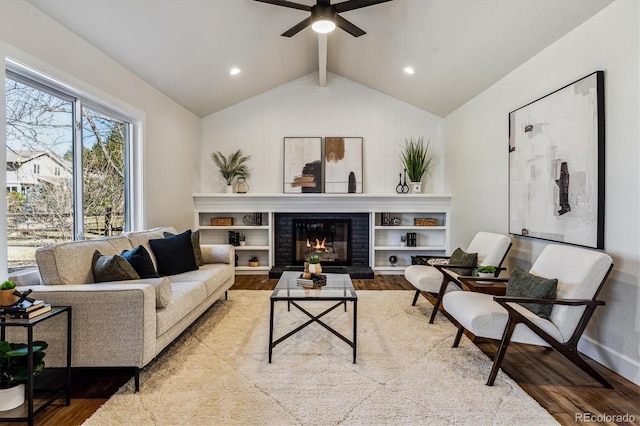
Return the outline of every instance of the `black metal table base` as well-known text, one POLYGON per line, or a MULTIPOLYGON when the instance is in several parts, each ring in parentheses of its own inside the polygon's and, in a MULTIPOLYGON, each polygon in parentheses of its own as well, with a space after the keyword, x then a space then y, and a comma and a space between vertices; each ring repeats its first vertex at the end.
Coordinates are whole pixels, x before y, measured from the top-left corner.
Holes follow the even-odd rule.
POLYGON ((357 300, 351 300, 353 303, 353 338, 350 340, 319 319, 342 305, 347 309, 347 300, 342 300, 324 311, 318 315, 314 315, 302 307, 293 300, 287 301, 288 305, 288 310, 290 310, 290 305, 293 305, 311 319, 274 341, 273 338, 274 314, 274 309, 276 300, 271 300, 270 315, 269 353, 269 363, 272 363, 272 353, 274 347, 314 322, 320 325, 352 347, 353 351, 353 363, 356 363, 357 348, 356 343, 357 336, 356 332, 357 328, 357 300))

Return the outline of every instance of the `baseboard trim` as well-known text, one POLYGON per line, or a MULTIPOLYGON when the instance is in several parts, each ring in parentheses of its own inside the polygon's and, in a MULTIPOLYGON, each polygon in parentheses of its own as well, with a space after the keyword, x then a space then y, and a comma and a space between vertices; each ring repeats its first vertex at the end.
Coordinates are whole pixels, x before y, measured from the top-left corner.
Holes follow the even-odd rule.
POLYGON ((579 351, 594 360, 608 368, 637 385, 640 386, 640 362, 634 360, 627 356, 587 336, 582 336, 578 344, 579 351))

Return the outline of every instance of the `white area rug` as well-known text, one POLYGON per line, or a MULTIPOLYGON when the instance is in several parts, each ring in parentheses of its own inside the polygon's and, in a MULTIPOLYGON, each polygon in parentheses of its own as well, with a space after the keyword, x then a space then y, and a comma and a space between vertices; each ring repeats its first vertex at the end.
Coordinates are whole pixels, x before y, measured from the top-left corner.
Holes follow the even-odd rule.
MULTIPOLYGON (((311 325, 274 348, 273 362, 268 364, 269 291, 230 291, 229 300, 219 302, 141 374, 141 392, 135 394, 132 380, 122 388, 87 421, 85 425, 336 425, 437 425, 458 424, 481 425, 556 425, 554 418, 501 371, 493 388, 485 385, 492 362, 465 337, 458 349, 450 348, 457 329, 440 314, 433 325, 427 323, 432 306, 422 298, 416 307, 410 305, 414 291, 358 291, 358 363, 353 365, 351 347, 317 324, 311 325)), ((276 339, 308 319, 294 308, 288 313, 285 302, 276 304, 276 339)), ((349 303, 349 311, 339 308, 322 318, 351 339, 352 311, 349 303)), ((309 310, 318 314, 322 310, 310 303, 305 303, 309 310)))

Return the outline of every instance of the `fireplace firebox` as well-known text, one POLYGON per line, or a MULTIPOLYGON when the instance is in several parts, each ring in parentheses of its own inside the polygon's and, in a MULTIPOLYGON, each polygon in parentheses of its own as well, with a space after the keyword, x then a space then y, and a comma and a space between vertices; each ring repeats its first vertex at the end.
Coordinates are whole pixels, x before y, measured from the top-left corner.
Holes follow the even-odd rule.
POLYGON ((316 255, 320 257, 322 263, 328 265, 345 266, 351 264, 351 251, 350 247, 351 219, 293 219, 294 248, 293 253, 293 265, 302 264, 310 255, 316 255))
POLYGON ((369 213, 274 213, 274 267, 301 266, 309 255, 316 254, 323 258, 323 265, 328 266, 332 265, 356 268, 365 267, 369 270, 369 213), (317 245, 319 251, 324 239, 326 249, 328 245, 329 251, 317 252, 313 246, 317 245), (311 247, 307 247, 307 238, 311 247), (301 235, 296 235, 296 229, 301 235))

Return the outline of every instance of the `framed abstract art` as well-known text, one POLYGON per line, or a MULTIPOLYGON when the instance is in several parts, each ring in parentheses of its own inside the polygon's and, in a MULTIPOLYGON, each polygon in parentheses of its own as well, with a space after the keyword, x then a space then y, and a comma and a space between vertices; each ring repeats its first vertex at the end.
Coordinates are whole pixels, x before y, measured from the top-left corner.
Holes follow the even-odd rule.
POLYGON ((322 145, 322 137, 284 137, 284 193, 323 193, 322 145))
POLYGON ((597 71, 514 111, 509 114, 509 230, 511 234, 596 248, 604 248, 604 172, 605 162, 604 71, 597 71))
POLYGON ((324 161, 325 193, 363 193, 363 138, 359 137, 325 137, 324 161))

